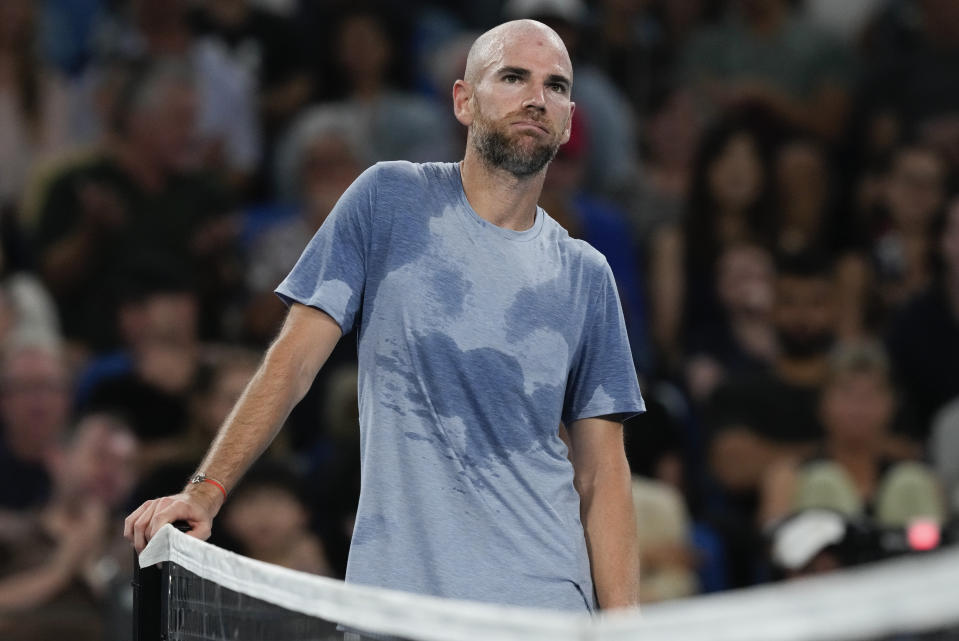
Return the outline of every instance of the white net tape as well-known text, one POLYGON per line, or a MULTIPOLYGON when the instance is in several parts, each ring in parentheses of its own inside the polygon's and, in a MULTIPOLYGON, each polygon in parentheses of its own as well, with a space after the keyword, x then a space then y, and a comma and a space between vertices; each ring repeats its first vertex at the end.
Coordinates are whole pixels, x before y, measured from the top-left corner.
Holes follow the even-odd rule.
POLYGON ((847 641, 882 638, 949 627, 959 631, 959 549, 955 548, 917 556, 909 556, 819 578, 801 580, 644 607, 642 614, 614 612, 593 617, 444 599, 351 584, 281 568, 225 551, 166 526, 153 539, 139 557, 142 568, 167 560, 231 590, 290 610, 355 628, 422 641, 627 641, 847 641))

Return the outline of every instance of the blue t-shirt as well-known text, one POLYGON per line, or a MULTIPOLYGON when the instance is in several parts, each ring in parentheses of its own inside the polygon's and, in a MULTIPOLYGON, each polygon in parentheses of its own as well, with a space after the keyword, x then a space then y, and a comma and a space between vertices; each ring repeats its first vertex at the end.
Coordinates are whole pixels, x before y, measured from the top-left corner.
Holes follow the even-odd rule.
POLYGON ((457 164, 390 162, 370 167, 345 193, 277 292, 286 303, 297 302, 325 311, 347 332, 358 323, 359 396, 361 435, 361 492, 346 576, 348 581, 447 597, 576 611, 593 609, 594 596, 572 465, 558 433, 559 423, 610 414, 620 419, 644 410, 613 277, 604 257, 584 242, 573 239, 540 208, 531 229, 514 232, 489 223, 476 214, 465 196, 457 164))

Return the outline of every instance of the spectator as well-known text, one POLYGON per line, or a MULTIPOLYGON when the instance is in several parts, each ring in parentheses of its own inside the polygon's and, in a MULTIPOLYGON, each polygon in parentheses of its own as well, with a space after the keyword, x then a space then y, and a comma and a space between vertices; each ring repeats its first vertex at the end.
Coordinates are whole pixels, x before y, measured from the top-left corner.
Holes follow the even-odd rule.
POLYGON ((224 172, 233 186, 244 187, 261 158, 261 144, 257 113, 255 81, 226 52, 209 40, 199 39, 194 36, 189 23, 188 4, 185 0, 132 0, 129 4, 129 11, 104 27, 100 55, 106 59, 133 63, 144 60, 150 62, 173 61, 185 66, 194 79, 196 91, 196 119, 191 124, 199 145, 200 157, 205 167, 224 172))
POLYGON ((888 454, 895 412, 896 396, 892 383, 888 357, 878 344, 851 344, 838 347, 830 357, 829 373, 823 386, 819 404, 819 412, 825 432, 824 442, 816 453, 802 461, 786 460, 772 467, 764 481, 761 514, 762 523, 771 523, 798 510, 818 508, 835 510, 852 520, 869 518, 879 527, 904 527, 915 518, 931 518, 942 524, 946 515, 937 478, 933 470, 918 462, 903 462, 890 458, 888 454))
POLYGON ((831 142, 837 142, 842 133, 850 100, 849 95, 852 74, 849 54, 840 43, 800 16, 788 0, 733 0, 726 20, 715 26, 705 27, 691 39, 684 53, 684 76, 714 113, 737 106, 754 105, 787 125, 811 132, 831 142))
POLYGON ((65 80, 53 69, 44 64, 38 54, 35 3, 30 0, 8 0, 0 4, 0 211, 20 200, 31 168, 37 163, 64 149, 71 141, 69 117, 70 107, 70 94, 65 80))
POLYGON ((414 161, 453 159, 454 133, 445 126, 448 121, 433 103, 426 98, 394 88, 391 84, 391 61, 397 54, 398 43, 392 40, 381 14, 362 9, 351 9, 340 18, 332 40, 334 48, 333 59, 336 69, 346 83, 345 108, 354 114, 361 124, 374 161, 402 159, 414 161))
MULTIPOLYGON (((254 374, 259 361, 259 355, 242 349, 219 346, 212 346, 205 350, 199 360, 199 367, 189 399, 186 430, 168 441, 168 447, 164 448, 165 460, 159 460, 154 468, 143 474, 141 482, 134 493, 134 504, 152 496, 179 491, 198 466, 206 449, 212 441, 217 431, 254 374)), ((282 433, 271 447, 271 452, 286 454, 285 439, 282 433)))
POLYGON ((200 348, 198 337, 198 300, 185 283, 174 278, 165 281, 161 278, 152 283, 137 283, 118 313, 128 349, 119 364, 115 356, 110 359, 117 367, 100 369, 103 378, 89 377, 85 383, 87 397, 83 407, 89 411, 108 411, 126 417, 141 443, 141 469, 147 471, 179 454, 178 443, 186 431, 189 421, 191 391, 196 382, 199 368, 200 348))
POLYGON ((827 360, 836 332, 836 294, 832 266, 822 257, 807 255, 781 259, 778 266, 772 316, 780 349, 771 370, 754 376, 731 380, 716 391, 707 408, 707 414, 711 426, 710 465, 719 482, 727 489, 734 492, 755 491, 769 466, 786 455, 801 455, 809 453, 822 436, 822 429, 816 413, 816 400, 827 370, 827 360))
POLYGON ((696 554, 691 545, 692 534, 690 520, 681 494, 673 487, 663 482, 634 476, 632 483, 632 493, 641 552, 640 599, 645 603, 693 596, 700 590, 695 571, 697 564, 696 554))
POLYGON ((118 536, 121 529, 117 519, 136 477, 136 440, 126 426, 115 418, 107 415, 91 415, 82 420, 68 437, 45 455, 54 483, 53 495, 34 513, 26 515, 18 527, 0 530, 0 633, 9 641, 64 638, 99 641, 106 637, 110 627, 111 596, 116 585, 127 585, 132 577, 132 563, 128 548, 118 536))
POLYGON ((878 208, 870 225, 868 242, 875 276, 874 288, 879 308, 879 326, 930 285, 933 277, 932 257, 937 240, 932 231, 936 216, 941 214, 948 197, 948 167, 941 155, 928 146, 904 145, 896 149, 884 179, 878 208))
POLYGON ((253 468, 235 489, 223 512, 223 526, 227 534, 236 541, 239 552, 252 558, 300 571, 332 577, 332 571, 321 540, 309 530, 310 514, 302 494, 300 478, 286 466, 262 464, 253 468))
POLYGON ((822 252, 836 258, 836 267, 838 295, 838 330, 842 337, 858 337, 865 331, 869 270, 864 253, 854 243, 849 226, 836 207, 838 194, 832 178, 836 173, 825 146, 814 138, 795 134, 778 147, 775 158, 776 218, 773 233, 773 246, 776 253, 795 254, 805 252, 822 252))
POLYGON ((831 263, 822 256, 807 255, 780 258, 778 262, 772 317, 777 337, 778 353, 770 369, 752 375, 730 378, 713 393, 703 411, 707 432, 706 459, 717 489, 708 514, 709 522, 720 534, 724 542, 728 586, 753 585, 759 578, 763 567, 762 538, 757 527, 758 492, 761 482, 769 467, 786 456, 807 456, 821 439, 822 431, 816 412, 816 400, 826 372, 828 354, 836 329, 836 293, 831 263))
POLYGON ((771 184, 765 172, 765 153, 757 134, 736 118, 719 123, 702 137, 697 155, 683 228, 667 225, 662 227, 653 242, 650 279, 653 308, 653 332, 660 350, 675 367, 680 353, 680 339, 684 322, 693 327, 716 320, 719 314, 712 274, 718 257, 724 247, 737 242, 769 242, 771 184))
POLYGON ((268 229, 254 241, 247 266, 246 280, 251 299, 246 309, 247 335, 260 342, 266 342, 274 335, 285 314, 285 308, 272 291, 294 266, 297 258, 331 211, 333 206, 345 190, 367 165, 368 147, 360 124, 345 108, 328 105, 313 108, 299 117, 285 137, 278 154, 277 179, 280 193, 298 209, 297 215, 268 229))
POLYGON ((299 47, 298 35, 287 17, 260 7, 251 0, 214 0, 195 9, 195 26, 199 32, 226 51, 235 65, 243 69, 253 81, 257 96, 264 131, 278 132, 308 100, 312 91, 312 81, 305 65, 305 58, 299 47))
POLYGON ((920 0, 916 2, 901 2, 887 3, 873 28, 867 53, 867 67, 860 98, 863 108, 861 119, 864 124, 866 141, 876 150, 882 151, 886 145, 914 137, 938 150, 955 166, 959 166, 959 78, 952 72, 959 47, 959 5, 951 0, 920 0))
POLYGON ((768 251, 755 244, 732 244, 719 257, 716 270, 717 292, 723 313, 719 323, 706 323, 691 329, 686 346, 685 375, 687 388, 693 400, 699 403, 705 402, 716 388, 730 378, 739 379, 760 373, 774 363, 778 350, 772 315, 775 284, 775 272, 772 258, 768 251))
POLYGON ((0 417, 3 429, 0 445, 0 508, 19 510, 37 507, 49 498, 51 482, 45 463, 47 455, 63 436, 69 421, 71 408, 70 379, 63 355, 57 345, 49 340, 23 337, 23 339, 7 345, 0 363, 0 417))
POLYGON ((931 419, 941 407, 959 395, 959 198, 949 203, 946 213, 938 218, 931 231, 936 243, 934 250, 937 266, 932 283, 919 295, 905 306, 893 320, 887 340, 895 372, 908 401, 912 404, 916 417, 915 430, 911 435, 915 443, 927 443, 931 419))
POLYGON ((57 301, 66 337, 82 348, 102 350, 117 347, 115 280, 129 271, 134 264, 149 258, 185 268, 202 295, 204 335, 215 336, 223 331, 219 318, 235 291, 235 224, 229 215, 230 201, 220 184, 207 175, 194 170, 191 161, 196 96, 188 69, 174 63, 162 63, 133 70, 124 83, 114 120, 115 130, 101 153, 64 170, 52 178, 41 201, 36 238, 40 272, 57 301))
POLYGON ((594 21, 596 27, 589 33, 591 45, 586 54, 630 100, 634 109, 643 116, 648 115, 661 96, 670 91, 680 54, 687 39, 707 16, 707 3, 702 0, 666 0, 642 1, 602 0, 598 4, 594 21))

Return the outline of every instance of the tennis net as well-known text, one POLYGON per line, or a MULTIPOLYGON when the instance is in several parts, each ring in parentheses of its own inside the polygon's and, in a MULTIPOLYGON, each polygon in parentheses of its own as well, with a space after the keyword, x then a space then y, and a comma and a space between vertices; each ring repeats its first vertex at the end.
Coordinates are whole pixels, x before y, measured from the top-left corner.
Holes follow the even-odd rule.
POLYGON ((228 552, 165 526, 140 555, 141 573, 135 581, 139 624, 135 641, 266 641, 359 641, 384 638, 417 641, 930 641, 959 640, 959 547, 906 557, 825 576, 647 606, 642 614, 614 612, 593 617, 451 600, 349 584, 273 566, 228 552))

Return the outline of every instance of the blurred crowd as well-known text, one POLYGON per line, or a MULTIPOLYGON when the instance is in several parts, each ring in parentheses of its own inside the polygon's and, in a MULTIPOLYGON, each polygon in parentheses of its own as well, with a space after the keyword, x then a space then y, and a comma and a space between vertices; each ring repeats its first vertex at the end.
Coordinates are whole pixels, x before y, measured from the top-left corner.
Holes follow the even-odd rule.
MULTIPOLYGON (((457 161, 466 136, 452 115, 450 96, 473 38, 502 20, 532 16, 554 27, 574 58, 573 135, 550 166, 541 204, 560 224, 604 253, 615 273, 648 412, 626 424, 643 558, 643 600, 667 599, 829 570, 947 541, 959 506, 959 197, 959 4, 953 0, 413 0, 403 2, 315 0, 2 0, 0 14, 0 632, 4 639, 128 638, 132 553, 120 538, 122 517, 143 499, 180 490, 251 375, 286 311, 273 292, 346 187, 369 165, 383 160, 457 161), (901 532, 897 547, 879 532, 901 532)), ((263 560, 332 577, 342 577, 359 489, 355 338, 346 336, 263 459, 235 491, 216 524, 213 542, 263 560)))

